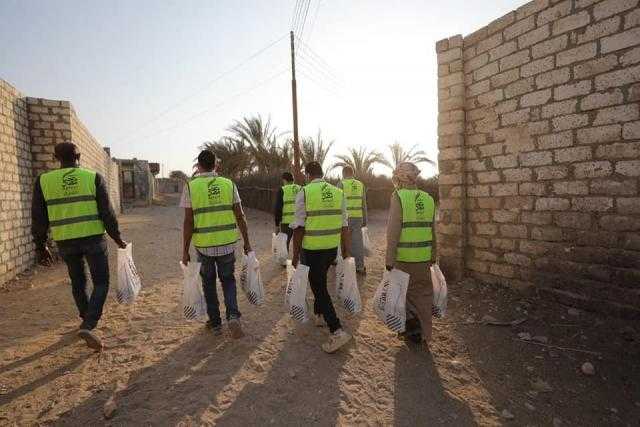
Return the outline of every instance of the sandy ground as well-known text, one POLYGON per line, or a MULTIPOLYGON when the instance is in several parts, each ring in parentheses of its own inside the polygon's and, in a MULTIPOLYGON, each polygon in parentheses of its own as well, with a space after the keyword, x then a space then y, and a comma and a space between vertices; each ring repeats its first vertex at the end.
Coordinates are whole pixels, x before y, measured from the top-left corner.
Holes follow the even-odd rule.
MULTIPOLYGON (((481 286, 468 282, 450 285, 450 311, 445 319, 436 321, 431 355, 402 342, 374 318, 370 301, 383 270, 384 214, 374 214, 370 226, 377 253, 366 261, 370 274, 360 284, 365 309, 361 315, 350 319, 339 309, 342 320, 356 340, 336 355, 324 355, 319 346, 327 337, 326 329, 297 324, 287 316, 283 302, 285 272, 270 260, 271 217, 264 213, 248 210, 252 242, 261 262, 268 302, 261 308, 252 307, 243 295, 239 296, 246 338, 234 341, 227 332, 216 338, 199 323, 188 323, 182 318, 180 269, 181 213, 177 206, 137 208, 120 219, 124 238, 134 243, 134 258, 143 277, 143 289, 134 307, 118 306, 111 291, 99 329, 107 349, 98 357, 73 335, 79 323, 63 266, 38 270, 16 282, 0 296, 0 425, 233 425, 396 425, 401 426, 454 425, 636 425, 640 415, 640 350, 636 324, 580 312, 568 315, 567 308, 500 288, 481 286), (487 326, 478 322, 485 314, 500 320, 528 319, 516 327, 487 326), (102 407, 111 398, 117 407, 113 419, 105 420, 102 407), (546 338, 546 343, 517 340, 521 331, 546 338), (595 375, 585 376, 579 367, 588 360, 595 366, 595 375)), ((115 288, 115 248, 112 244, 112 284, 115 288)))

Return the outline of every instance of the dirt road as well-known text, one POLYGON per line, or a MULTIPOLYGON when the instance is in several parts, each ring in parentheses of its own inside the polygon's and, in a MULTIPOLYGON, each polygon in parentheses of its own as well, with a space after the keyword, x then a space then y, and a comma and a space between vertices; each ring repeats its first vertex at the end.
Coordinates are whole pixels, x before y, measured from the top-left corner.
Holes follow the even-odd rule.
MULTIPOLYGON (((134 244, 134 258, 143 277, 143 289, 134 307, 118 306, 111 292, 99 330, 107 347, 100 357, 90 352, 73 334, 79 323, 63 266, 39 271, 0 295, 0 425, 191 425, 212 424, 238 426, 255 425, 498 425, 511 422, 517 425, 551 425, 555 420, 569 425, 610 424, 629 425, 640 417, 638 335, 623 322, 580 314, 567 318, 566 309, 505 291, 471 284, 451 286, 450 313, 445 320, 436 322, 432 356, 404 344, 374 318, 369 304, 383 270, 384 216, 375 213, 370 224, 376 253, 366 261, 370 273, 360 285, 365 308, 362 315, 348 319, 342 310, 338 312, 356 340, 337 355, 325 355, 319 347, 328 332, 314 326, 297 324, 284 312, 283 295, 285 272, 270 260, 271 217, 264 213, 248 210, 252 242, 260 258, 268 302, 257 309, 239 296, 246 338, 215 337, 199 323, 187 323, 181 316, 181 272, 179 268, 181 212, 176 206, 136 209, 121 218, 123 236, 134 244), (558 349, 515 340, 517 331, 547 336, 549 345, 600 352, 593 354, 558 349), (482 326, 476 322, 485 314, 504 319, 527 318, 527 322, 515 328, 482 326), (115 399, 116 411, 112 419, 104 420, 103 407, 110 398, 115 399), (596 375, 588 377, 580 372, 580 365, 588 359, 596 366, 596 375), (552 328, 553 323, 570 325, 552 328)), ((113 281, 115 287, 115 247, 111 245, 113 281)))

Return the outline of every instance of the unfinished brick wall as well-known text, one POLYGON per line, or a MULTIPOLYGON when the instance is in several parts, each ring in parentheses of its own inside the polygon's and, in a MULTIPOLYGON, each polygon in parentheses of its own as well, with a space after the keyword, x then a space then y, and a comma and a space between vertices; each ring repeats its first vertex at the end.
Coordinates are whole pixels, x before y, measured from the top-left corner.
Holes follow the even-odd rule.
POLYGON ((69 102, 34 98, 26 98, 8 83, 0 78, 0 261, 0 286, 33 265, 35 258, 35 248, 32 242, 31 231, 31 204, 34 179, 41 173, 59 166, 53 154, 55 144, 72 139, 78 144, 82 154, 81 164, 99 172, 106 178, 116 211, 120 212, 119 175, 117 165, 110 156, 89 133, 78 119, 69 102))
POLYGON ((19 92, 5 81, 0 79, 0 285, 32 265, 34 246, 32 242, 30 230, 31 220, 30 208, 32 196, 32 187, 33 179, 30 167, 32 160, 32 154, 30 149, 27 107, 25 99, 19 92))
POLYGON ((455 260, 446 266, 450 274, 469 275, 482 280, 518 286, 538 285, 557 297, 592 306, 610 306, 624 312, 635 312, 633 307, 640 307, 640 110, 640 0, 534 0, 466 37, 455 36, 436 43, 439 71, 439 124, 441 221, 439 229, 439 253, 455 260))

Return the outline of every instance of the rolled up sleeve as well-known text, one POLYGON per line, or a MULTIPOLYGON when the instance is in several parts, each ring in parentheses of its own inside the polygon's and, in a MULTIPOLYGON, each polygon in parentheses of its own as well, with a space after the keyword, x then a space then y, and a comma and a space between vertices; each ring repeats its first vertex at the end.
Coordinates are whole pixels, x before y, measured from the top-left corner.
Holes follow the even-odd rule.
POLYGON ((306 215, 305 200, 304 191, 300 191, 297 195, 295 201, 295 209, 294 218, 293 222, 288 226, 293 229, 305 226, 306 219, 306 215))

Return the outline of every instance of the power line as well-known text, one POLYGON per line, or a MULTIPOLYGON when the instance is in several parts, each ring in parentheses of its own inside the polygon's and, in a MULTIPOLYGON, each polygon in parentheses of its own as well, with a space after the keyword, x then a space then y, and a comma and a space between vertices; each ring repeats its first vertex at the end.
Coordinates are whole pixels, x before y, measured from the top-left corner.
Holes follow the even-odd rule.
POLYGON ((291 26, 291 31, 295 31, 296 28, 299 20, 299 16, 301 8, 301 0, 296 0, 296 2, 294 6, 294 10, 292 15, 291 26))
POLYGON ((322 2, 322 0, 318 0, 317 3, 314 14, 312 19, 311 24, 310 30, 307 37, 307 43, 309 42, 313 33, 314 27, 315 29, 315 24, 318 14, 319 9, 322 2))
POLYGON ((247 94, 270 82, 289 70, 287 66, 276 73, 248 88, 238 92, 212 107, 208 108, 190 116, 184 120, 177 123, 169 127, 153 133, 139 139, 137 141, 143 141, 160 134, 165 133, 183 126, 201 116, 209 112, 219 111, 222 106, 239 97, 247 94))
POLYGON ((325 73, 320 69, 314 66, 314 63, 309 62, 305 57, 301 56, 299 58, 301 59, 300 64, 304 66, 308 71, 313 72, 317 76, 331 85, 332 85, 337 89, 343 89, 342 83, 334 77, 325 73))
POLYGON ((311 81, 317 86, 329 93, 337 97, 341 97, 342 95, 343 94, 339 93, 337 89, 326 85, 322 83, 305 70, 301 69, 300 70, 300 74, 311 81))
POLYGON ((342 81, 338 76, 332 72, 327 70, 327 68, 322 66, 316 61, 314 61, 309 55, 308 57, 306 53, 302 53, 299 57, 302 61, 306 63, 309 67, 314 69, 337 85, 342 87, 343 83, 342 81))
POLYGON ((306 8, 305 9, 304 16, 302 22, 302 26, 300 32, 299 37, 302 38, 306 24, 307 17, 310 4, 311 0, 307 0, 306 8))
POLYGON ((306 43, 301 39, 298 39, 300 43, 304 46, 305 50, 305 53, 310 53, 312 58, 319 62, 319 63, 330 71, 334 74, 335 74, 334 70, 322 56, 317 53, 306 43))
POLYGON ((284 39, 289 34, 284 34, 284 35, 275 40, 248 57, 236 65, 222 73, 201 87, 197 90, 182 98, 146 122, 137 129, 132 132, 129 132, 127 136, 117 142, 124 142, 133 138, 133 136, 170 112, 174 110, 195 96, 200 94, 215 83, 227 76, 233 73, 284 39))

